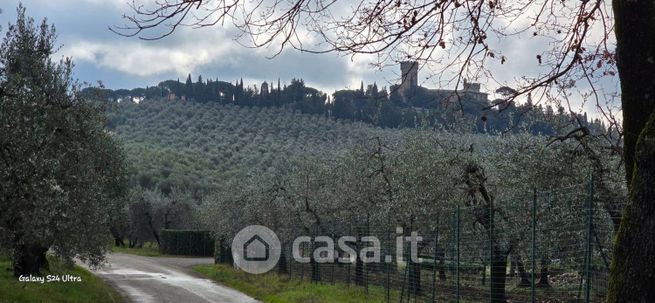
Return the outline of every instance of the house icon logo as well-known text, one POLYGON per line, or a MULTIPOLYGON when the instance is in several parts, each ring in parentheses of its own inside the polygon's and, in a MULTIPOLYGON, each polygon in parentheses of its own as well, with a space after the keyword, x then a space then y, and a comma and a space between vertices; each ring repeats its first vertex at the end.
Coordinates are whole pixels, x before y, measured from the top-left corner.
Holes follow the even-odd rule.
POLYGON ((279 260, 281 252, 281 247, 280 242, 276 234, 267 227, 259 225, 251 225, 243 229, 236 234, 232 242, 232 253, 235 264, 237 267, 249 273, 255 274, 259 274, 267 272, 274 268, 279 260))
POLYGON ((254 235, 251 239, 245 242, 243 250, 244 252, 244 260, 249 261, 265 261, 269 259, 270 253, 270 249, 269 244, 265 241, 258 235, 254 235))

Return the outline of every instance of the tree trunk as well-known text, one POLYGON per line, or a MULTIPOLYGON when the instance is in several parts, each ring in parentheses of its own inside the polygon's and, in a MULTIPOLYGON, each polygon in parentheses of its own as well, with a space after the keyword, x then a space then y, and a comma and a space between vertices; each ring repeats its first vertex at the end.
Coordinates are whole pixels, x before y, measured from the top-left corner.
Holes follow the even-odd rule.
POLYGON ((635 167, 630 191, 630 195, 616 239, 614 259, 611 265, 608 294, 608 302, 655 302, 655 290, 652 271, 655 267, 655 203, 652 199, 655 199, 655 113, 653 113, 647 125, 641 134, 638 142, 635 157, 635 167))
POLYGON ((520 256, 517 256, 515 260, 516 266, 518 270, 518 274, 520 279, 519 284, 516 286, 521 287, 527 287, 531 286, 531 283, 527 275, 524 264, 523 264, 520 256))
POLYGON ((653 202, 655 186, 655 131, 653 123, 655 104, 655 42, 655 3, 651 1, 638 1, 614 0, 612 4, 615 18, 615 32, 617 44, 617 63, 621 84, 621 91, 623 118, 624 154, 626 170, 626 178, 630 190, 629 201, 625 208, 615 243, 615 252, 610 273, 608 293, 608 302, 655 302, 655 288, 652 287, 653 279, 652 271, 655 266, 655 203, 653 202), (646 125, 647 120, 651 121, 646 125))
POLYGON ((216 262, 223 264, 233 264, 234 262, 231 250, 231 248, 227 246, 225 242, 226 242, 224 238, 221 238, 218 242, 218 246, 216 250, 216 262))
POLYGON ((505 290, 506 280, 506 276, 507 254, 502 250, 498 248, 496 243, 493 248, 493 255, 491 265, 490 275, 491 291, 491 302, 496 303, 502 302, 506 302, 505 290))
POLYGON ((361 286, 364 285, 364 265, 361 259, 357 255, 355 263, 355 272, 354 283, 361 286))
POLYGON ((422 289, 421 288, 421 275, 420 277, 421 272, 420 263, 409 260, 408 262, 409 270, 409 284, 408 288, 410 294, 413 294, 417 296, 421 294, 422 289))
POLYGON ((159 236, 155 229, 152 230, 153 236, 155 239, 158 245, 158 247, 161 247, 160 237, 159 236))
POLYGON ((158 247, 162 248, 161 247, 160 238, 156 229, 153 224, 153 219, 149 212, 146 212, 145 215, 147 218, 147 222, 149 227, 150 227, 152 234, 158 245, 158 247))
POLYGON ((447 280, 445 270, 445 263, 444 259, 445 259, 444 253, 441 253, 439 259, 439 277, 440 281, 445 281, 447 280))
POLYGON ((46 253, 48 249, 38 245, 22 245, 16 249, 14 255, 13 273, 15 277, 23 276, 32 274, 33 275, 40 275, 40 269, 49 269, 49 264, 47 260, 46 253))
POLYGON ((314 282, 319 282, 321 281, 321 277, 319 264, 312 255, 310 258, 311 262, 311 280, 314 282))
POLYGON ((278 267, 278 274, 288 274, 289 272, 288 267, 287 269, 288 265, 287 259, 286 252, 284 249, 282 249, 280 254, 280 258, 277 265, 278 267))
POLYGON ((235 265, 234 258, 232 254, 231 249, 230 247, 225 246, 223 249, 223 257, 224 255, 223 263, 232 265, 233 266, 235 265))
MULTIPOLYGON (((495 240, 492 246, 492 253, 490 265, 490 274, 491 302, 493 303, 506 302, 506 295, 505 293, 507 272, 506 274, 507 258, 511 250, 512 249, 502 249, 500 244, 495 240)), ((492 228, 492 215, 494 212, 490 211, 492 203, 491 197, 483 186, 481 192, 486 197, 484 201, 488 201, 490 206, 484 209, 483 217, 479 217, 478 222, 483 225, 483 226, 488 233, 494 233, 493 239, 498 239, 495 229, 492 228)))
POLYGON ((115 244, 115 246, 124 247, 125 247, 124 238, 124 237, 115 227, 111 227, 110 230, 111 233, 114 238, 115 244))
POLYGON ((548 258, 544 257, 545 258, 542 258, 540 263, 541 267, 540 274, 540 278, 537 284, 538 287, 541 287, 546 288, 551 287, 549 281, 549 267, 548 269, 549 263, 550 263, 548 258))
POLYGON ((617 43, 617 63, 621 85, 621 96, 623 116, 624 148, 624 155, 626 170, 626 181, 631 184, 635 162, 636 143, 638 138, 655 107, 655 55, 655 21, 655 3, 648 1, 613 0, 613 8, 615 20, 615 32, 617 43))
POLYGON ((222 239, 218 238, 220 239, 215 239, 214 244, 214 253, 213 257, 214 261, 214 264, 218 264, 220 263, 222 243, 222 239))

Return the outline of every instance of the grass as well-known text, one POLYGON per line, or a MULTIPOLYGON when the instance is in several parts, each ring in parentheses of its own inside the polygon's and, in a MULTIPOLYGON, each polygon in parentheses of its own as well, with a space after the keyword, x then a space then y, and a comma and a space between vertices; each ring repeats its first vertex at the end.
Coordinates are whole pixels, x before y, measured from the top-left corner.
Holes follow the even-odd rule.
POLYGON ((0 302, 68 302, 72 303, 79 302, 96 302, 100 303, 121 302, 124 300, 119 293, 99 278, 88 271, 78 266, 71 268, 66 267, 62 262, 54 258, 49 258, 50 266, 51 271, 42 270, 42 276, 47 278, 47 275, 57 275, 61 277, 66 274, 77 277, 81 277, 81 282, 46 282, 42 284, 37 282, 21 282, 13 276, 13 272, 5 269, 11 268, 11 261, 6 257, 0 255, 0 302))
MULTIPOLYGON (((349 302, 386 302, 386 293, 384 287, 370 284, 368 296, 364 287, 340 283, 333 284, 327 283, 312 283, 307 280, 302 281, 297 278, 290 279, 287 275, 278 275, 273 272, 262 275, 251 275, 227 265, 203 265, 195 266, 194 270, 219 283, 235 289, 265 303, 316 303, 349 302)), ((480 302, 488 300, 489 285, 479 285, 478 275, 464 275, 469 278, 462 282, 460 302, 465 303, 480 302)), ((573 297, 567 288, 552 287, 554 288, 537 288, 536 293, 539 302, 564 302, 573 297)), ((510 301, 521 301, 530 300, 531 288, 517 288, 514 280, 508 279, 506 293, 510 301)), ((445 285, 439 284, 436 294, 438 301, 453 301, 455 294, 454 284, 445 285)), ((399 284, 395 284, 390 294, 390 302, 396 302, 400 300, 401 293, 399 284)), ((430 277, 421 279, 426 283, 423 297, 418 299, 429 300, 431 296, 430 277)))
POLYGON ((112 246, 112 251, 115 252, 130 254, 137 255, 141 256, 156 257, 162 256, 156 243, 149 243, 144 244, 141 248, 131 248, 116 246, 112 246))
POLYGON ((260 275, 251 275, 226 265, 203 265, 195 266, 194 270, 217 282, 240 291, 256 299, 266 303, 339 303, 376 302, 386 302, 385 289, 378 287, 369 287, 368 295, 363 287, 350 286, 340 283, 333 284, 325 283, 312 283, 271 273, 260 275))

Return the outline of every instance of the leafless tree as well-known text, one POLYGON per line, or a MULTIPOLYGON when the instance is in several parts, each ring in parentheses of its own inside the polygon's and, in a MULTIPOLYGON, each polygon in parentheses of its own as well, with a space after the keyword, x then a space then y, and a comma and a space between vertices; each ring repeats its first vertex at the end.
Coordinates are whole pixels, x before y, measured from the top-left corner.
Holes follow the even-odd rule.
POLYGON ((585 95, 598 105, 602 113, 623 138, 613 139, 622 143, 626 170, 626 180, 631 190, 631 197, 619 229, 609 295, 609 302, 655 302, 655 296, 650 269, 655 268, 655 205, 649 198, 655 185, 655 154, 655 121, 648 123, 649 119, 655 120, 655 26, 655 3, 643 0, 591 0, 569 1, 545 0, 368 0, 357 2, 330 0, 153 0, 133 0, 131 15, 126 15, 127 25, 111 29, 124 36, 137 36, 143 39, 158 39, 170 35, 180 26, 205 27, 230 23, 240 31, 240 41, 251 47, 275 47, 278 54, 287 47, 314 53, 337 52, 350 55, 367 54, 377 58, 375 65, 381 66, 403 60, 415 60, 433 70, 440 81, 454 81, 456 88, 464 78, 484 77, 493 82, 498 76, 498 67, 514 59, 503 53, 503 43, 540 41, 545 47, 534 54, 535 66, 536 75, 520 77, 511 85, 516 91, 504 101, 509 102, 530 92, 534 103, 561 98, 561 94, 583 85, 591 88, 585 95), (596 87, 600 79, 613 76, 618 72, 621 83, 621 117, 604 105, 607 100, 596 87), (524 40, 531 35, 540 40, 524 40))

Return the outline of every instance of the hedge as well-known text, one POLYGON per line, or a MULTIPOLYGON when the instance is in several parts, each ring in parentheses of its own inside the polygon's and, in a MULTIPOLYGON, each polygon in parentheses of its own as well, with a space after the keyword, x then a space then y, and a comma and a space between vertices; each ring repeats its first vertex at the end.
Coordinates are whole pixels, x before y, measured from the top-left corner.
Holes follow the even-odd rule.
POLYGON ((160 251, 162 254, 195 256, 208 256, 210 257, 214 255, 214 240, 211 236, 209 231, 203 230, 179 230, 165 229, 161 231, 161 244, 160 251))

